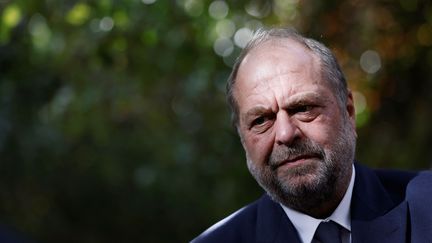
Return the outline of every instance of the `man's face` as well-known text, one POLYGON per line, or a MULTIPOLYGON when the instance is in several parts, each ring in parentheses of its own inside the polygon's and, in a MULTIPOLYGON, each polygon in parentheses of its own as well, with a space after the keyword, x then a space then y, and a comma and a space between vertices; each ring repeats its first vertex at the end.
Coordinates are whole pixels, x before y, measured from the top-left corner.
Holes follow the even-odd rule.
POLYGON ((344 193, 351 176, 351 165, 354 158, 355 140, 354 110, 350 94, 347 103, 342 109, 329 83, 322 80, 319 59, 299 44, 290 40, 282 41, 269 41, 252 50, 241 63, 234 88, 234 95, 238 105, 239 115, 238 129, 247 158, 249 170, 258 182, 273 198, 289 207, 306 212, 311 208, 324 201, 333 199, 336 194, 344 193))

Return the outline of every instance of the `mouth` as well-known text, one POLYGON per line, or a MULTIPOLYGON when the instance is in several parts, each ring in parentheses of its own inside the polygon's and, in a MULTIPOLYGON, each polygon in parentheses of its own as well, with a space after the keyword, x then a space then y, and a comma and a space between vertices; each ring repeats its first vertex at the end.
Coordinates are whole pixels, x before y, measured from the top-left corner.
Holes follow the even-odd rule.
POLYGON ((296 156, 292 158, 289 158, 278 163, 272 165, 272 169, 276 170, 277 169, 281 167, 293 167, 306 162, 310 160, 315 160, 320 158, 320 156, 315 154, 311 154, 307 155, 302 155, 296 156))

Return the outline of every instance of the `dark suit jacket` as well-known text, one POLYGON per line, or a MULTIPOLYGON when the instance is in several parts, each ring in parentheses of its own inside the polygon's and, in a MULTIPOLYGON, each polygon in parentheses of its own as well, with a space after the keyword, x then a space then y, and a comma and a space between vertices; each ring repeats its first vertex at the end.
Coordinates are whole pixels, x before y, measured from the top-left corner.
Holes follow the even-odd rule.
MULTIPOLYGON (((382 170, 372 170, 355 163, 356 175, 353 191, 351 207, 351 234, 353 243, 362 242, 367 243, 371 242, 384 243, 410 242, 415 243, 432 242, 432 172, 422 172, 418 173, 382 170)), ((240 242, 251 243, 255 242, 280 243, 301 243, 295 228, 279 204, 271 200, 268 196, 264 195, 257 201, 241 209, 203 233, 191 242, 194 243, 213 242, 221 243, 240 242)))

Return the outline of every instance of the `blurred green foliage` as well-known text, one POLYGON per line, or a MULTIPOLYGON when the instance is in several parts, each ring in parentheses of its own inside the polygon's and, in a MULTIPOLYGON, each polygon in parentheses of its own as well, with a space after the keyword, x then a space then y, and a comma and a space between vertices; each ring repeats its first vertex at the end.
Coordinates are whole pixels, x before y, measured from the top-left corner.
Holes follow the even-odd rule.
POLYGON ((4 0, 0 2, 0 222, 10 225, 41 242, 186 242, 216 221, 259 196, 262 192, 247 171, 241 146, 230 124, 224 93, 225 82, 234 60, 255 28, 270 25, 290 25, 330 46, 335 52, 355 93, 359 139, 358 158, 370 166, 412 169, 427 168, 431 165, 432 157, 428 152, 432 143, 432 67, 432 3, 420 0, 336 1, 288 0, 206 1, 196 0, 46 1, 4 0))

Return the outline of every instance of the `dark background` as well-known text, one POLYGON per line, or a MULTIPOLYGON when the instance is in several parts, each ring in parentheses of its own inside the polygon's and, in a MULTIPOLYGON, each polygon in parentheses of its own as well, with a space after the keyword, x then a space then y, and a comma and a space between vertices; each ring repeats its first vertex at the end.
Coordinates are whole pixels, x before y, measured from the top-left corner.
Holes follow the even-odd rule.
POLYGON ((432 68, 432 5, 429 1, 413 0, 359 0, 337 1, 289 0, 260 1, 142 0, 55 1, 0 0, 0 223, 16 228, 30 238, 44 242, 186 242, 220 219, 258 197, 262 192, 247 171, 242 148, 230 123, 224 95, 225 83, 234 59, 252 31, 262 25, 290 25, 328 45, 336 54, 355 94, 359 140, 357 158, 365 164, 379 168, 426 169, 431 167, 432 121, 432 68))

